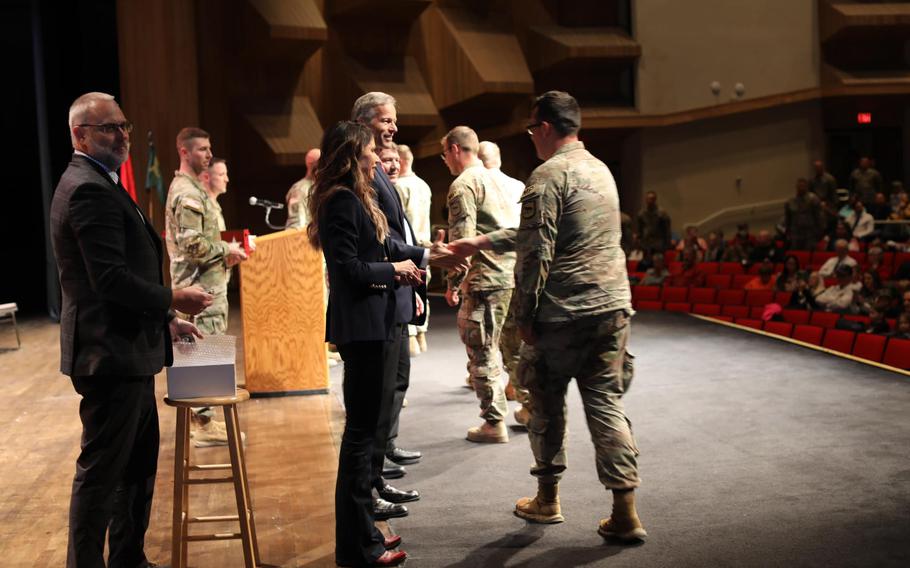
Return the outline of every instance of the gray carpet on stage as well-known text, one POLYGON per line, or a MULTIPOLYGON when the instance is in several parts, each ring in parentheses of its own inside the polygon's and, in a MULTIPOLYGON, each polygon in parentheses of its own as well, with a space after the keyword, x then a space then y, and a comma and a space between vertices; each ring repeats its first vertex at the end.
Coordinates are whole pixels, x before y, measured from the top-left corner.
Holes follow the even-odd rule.
POLYGON ((408 566, 434 567, 737 566, 910 566, 910 380, 897 374, 679 314, 641 313, 634 319, 631 349, 637 357, 636 378, 625 402, 641 450, 640 467, 643 483, 638 495, 639 513, 651 537, 643 546, 625 547, 605 542, 596 534, 597 520, 609 514, 611 498, 597 481, 590 442, 577 389, 570 387, 569 469, 560 488, 565 524, 535 526, 512 516, 514 501, 535 491, 535 480, 527 473, 532 460, 526 433, 512 431, 510 444, 477 445, 464 440, 466 429, 480 423, 475 395, 464 387, 465 355, 456 333, 454 313, 434 297, 428 353, 413 359, 409 407, 402 413, 400 446, 423 451, 425 458, 394 485, 420 491, 423 499, 410 505, 411 516, 393 521, 412 559, 408 566))

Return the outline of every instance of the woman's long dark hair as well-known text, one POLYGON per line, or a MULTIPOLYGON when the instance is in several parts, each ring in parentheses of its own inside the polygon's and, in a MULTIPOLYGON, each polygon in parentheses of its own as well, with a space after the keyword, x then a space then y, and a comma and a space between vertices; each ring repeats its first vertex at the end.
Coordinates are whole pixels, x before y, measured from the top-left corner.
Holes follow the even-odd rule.
POLYGON ((307 235, 312 245, 317 248, 321 246, 319 235, 319 219, 325 205, 337 191, 348 189, 358 197, 375 227, 377 240, 383 243, 388 233, 388 224, 384 215, 377 205, 375 193, 370 183, 359 167, 359 158, 373 138, 373 132, 364 124, 342 120, 326 131, 321 144, 321 156, 316 166, 314 185, 311 189, 308 201, 308 210, 310 221, 307 227, 307 235))

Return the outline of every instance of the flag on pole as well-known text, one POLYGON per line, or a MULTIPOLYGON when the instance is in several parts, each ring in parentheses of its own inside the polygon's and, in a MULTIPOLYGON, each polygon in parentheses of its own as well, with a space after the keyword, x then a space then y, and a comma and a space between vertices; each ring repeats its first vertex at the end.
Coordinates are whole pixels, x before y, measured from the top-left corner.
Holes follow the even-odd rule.
POLYGON ((151 194, 153 189, 160 203, 164 204, 165 200, 164 189, 154 143, 153 138, 153 134, 150 129, 148 132, 148 155, 145 188, 148 194, 148 215, 150 219, 154 220, 154 201, 151 194))
POLYGON ((119 175, 121 183, 134 202, 138 203, 137 198, 136 190, 133 167, 130 156, 129 155, 127 161, 122 164, 120 170, 119 175))

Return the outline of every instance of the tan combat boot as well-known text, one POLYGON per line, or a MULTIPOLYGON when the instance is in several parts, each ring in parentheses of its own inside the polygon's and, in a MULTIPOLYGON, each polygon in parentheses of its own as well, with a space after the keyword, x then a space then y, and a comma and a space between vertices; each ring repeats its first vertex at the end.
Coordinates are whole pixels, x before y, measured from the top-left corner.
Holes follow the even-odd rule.
POLYGON ((517 423, 523 427, 527 428, 528 424, 530 420, 530 412, 526 406, 522 405, 514 411, 514 417, 517 423))
POLYGON ((537 496, 533 498, 526 497, 518 500, 515 507, 514 514, 519 517, 535 523, 550 524, 560 523, 565 520, 561 513, 558 495, 558 483, 547 483, 539 482, 537 496))
POLYGON ((509 441, 507 430, 504 422, 500 421, 493 423, 485 421, 481 426, 470 428, 467 433, 467 440, 478 443, 505 443, 509 441))
POLYGON ((634 501, 634 490, 617 491, 613 490, 614 499, 613 510, 610 518, 601 520, 599 525, 598 532, 602 537, 615 539, 627 542, 632 542, 644 540, 647 534, 637 514, 634 501))

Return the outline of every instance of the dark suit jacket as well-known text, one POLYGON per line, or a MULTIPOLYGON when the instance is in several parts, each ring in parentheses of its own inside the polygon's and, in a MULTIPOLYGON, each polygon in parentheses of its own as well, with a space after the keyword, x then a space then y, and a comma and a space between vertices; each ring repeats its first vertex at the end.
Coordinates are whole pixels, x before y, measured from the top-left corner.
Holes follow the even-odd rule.
MULTIPOLYGON (((372 186, 377 194, 378 204, 388 220, 390 232, 390 239, 404 246, 408 247, 405 235, 406 230, 404 210, 397 192, 393 184, 381 167, 377 164, 372 186)), ((426 319, 426 309, 420 316, 416 316, 416 304, 414 300, 414 291, 418 293, 426 306, 427 292, 425 283, 418 287, 398 286, 395 291, 397 300, 396 317, 396 323, 409 323, 422 326, 426 319)), ((407 228, 412 243, 418 243, 408 221, 407 228)), ((396 261, 403 260, 403 258, 392 258, 396 261)), ((421 265, 419 261, 414 260, 415 264, 421 265)))
POLYGON ((161 240, 122 187, 114 183, 101 167, 82 156, 74 155, 56 189, 50 211, 51 235, 62 291, 61 334, 61 372, 71 376, 109 375, 138 376, 152 375, 173 362, 168 322, 172 291, 163 285, 161 240))
POLYGON ((327 341, 340 345, 355 341, 383 341, 391 339, 391 332, 396 321, 397 295, 395 291, 394 269, 390 259, 402 260, 408 258, 418 264, 425 249, 400 244, 388 237, 383 244, 375 238, 375 227, 359 199, 350 190, 339 190, 326 203, 317 225, 329 276, 329 302, 327 316, 327 341))

